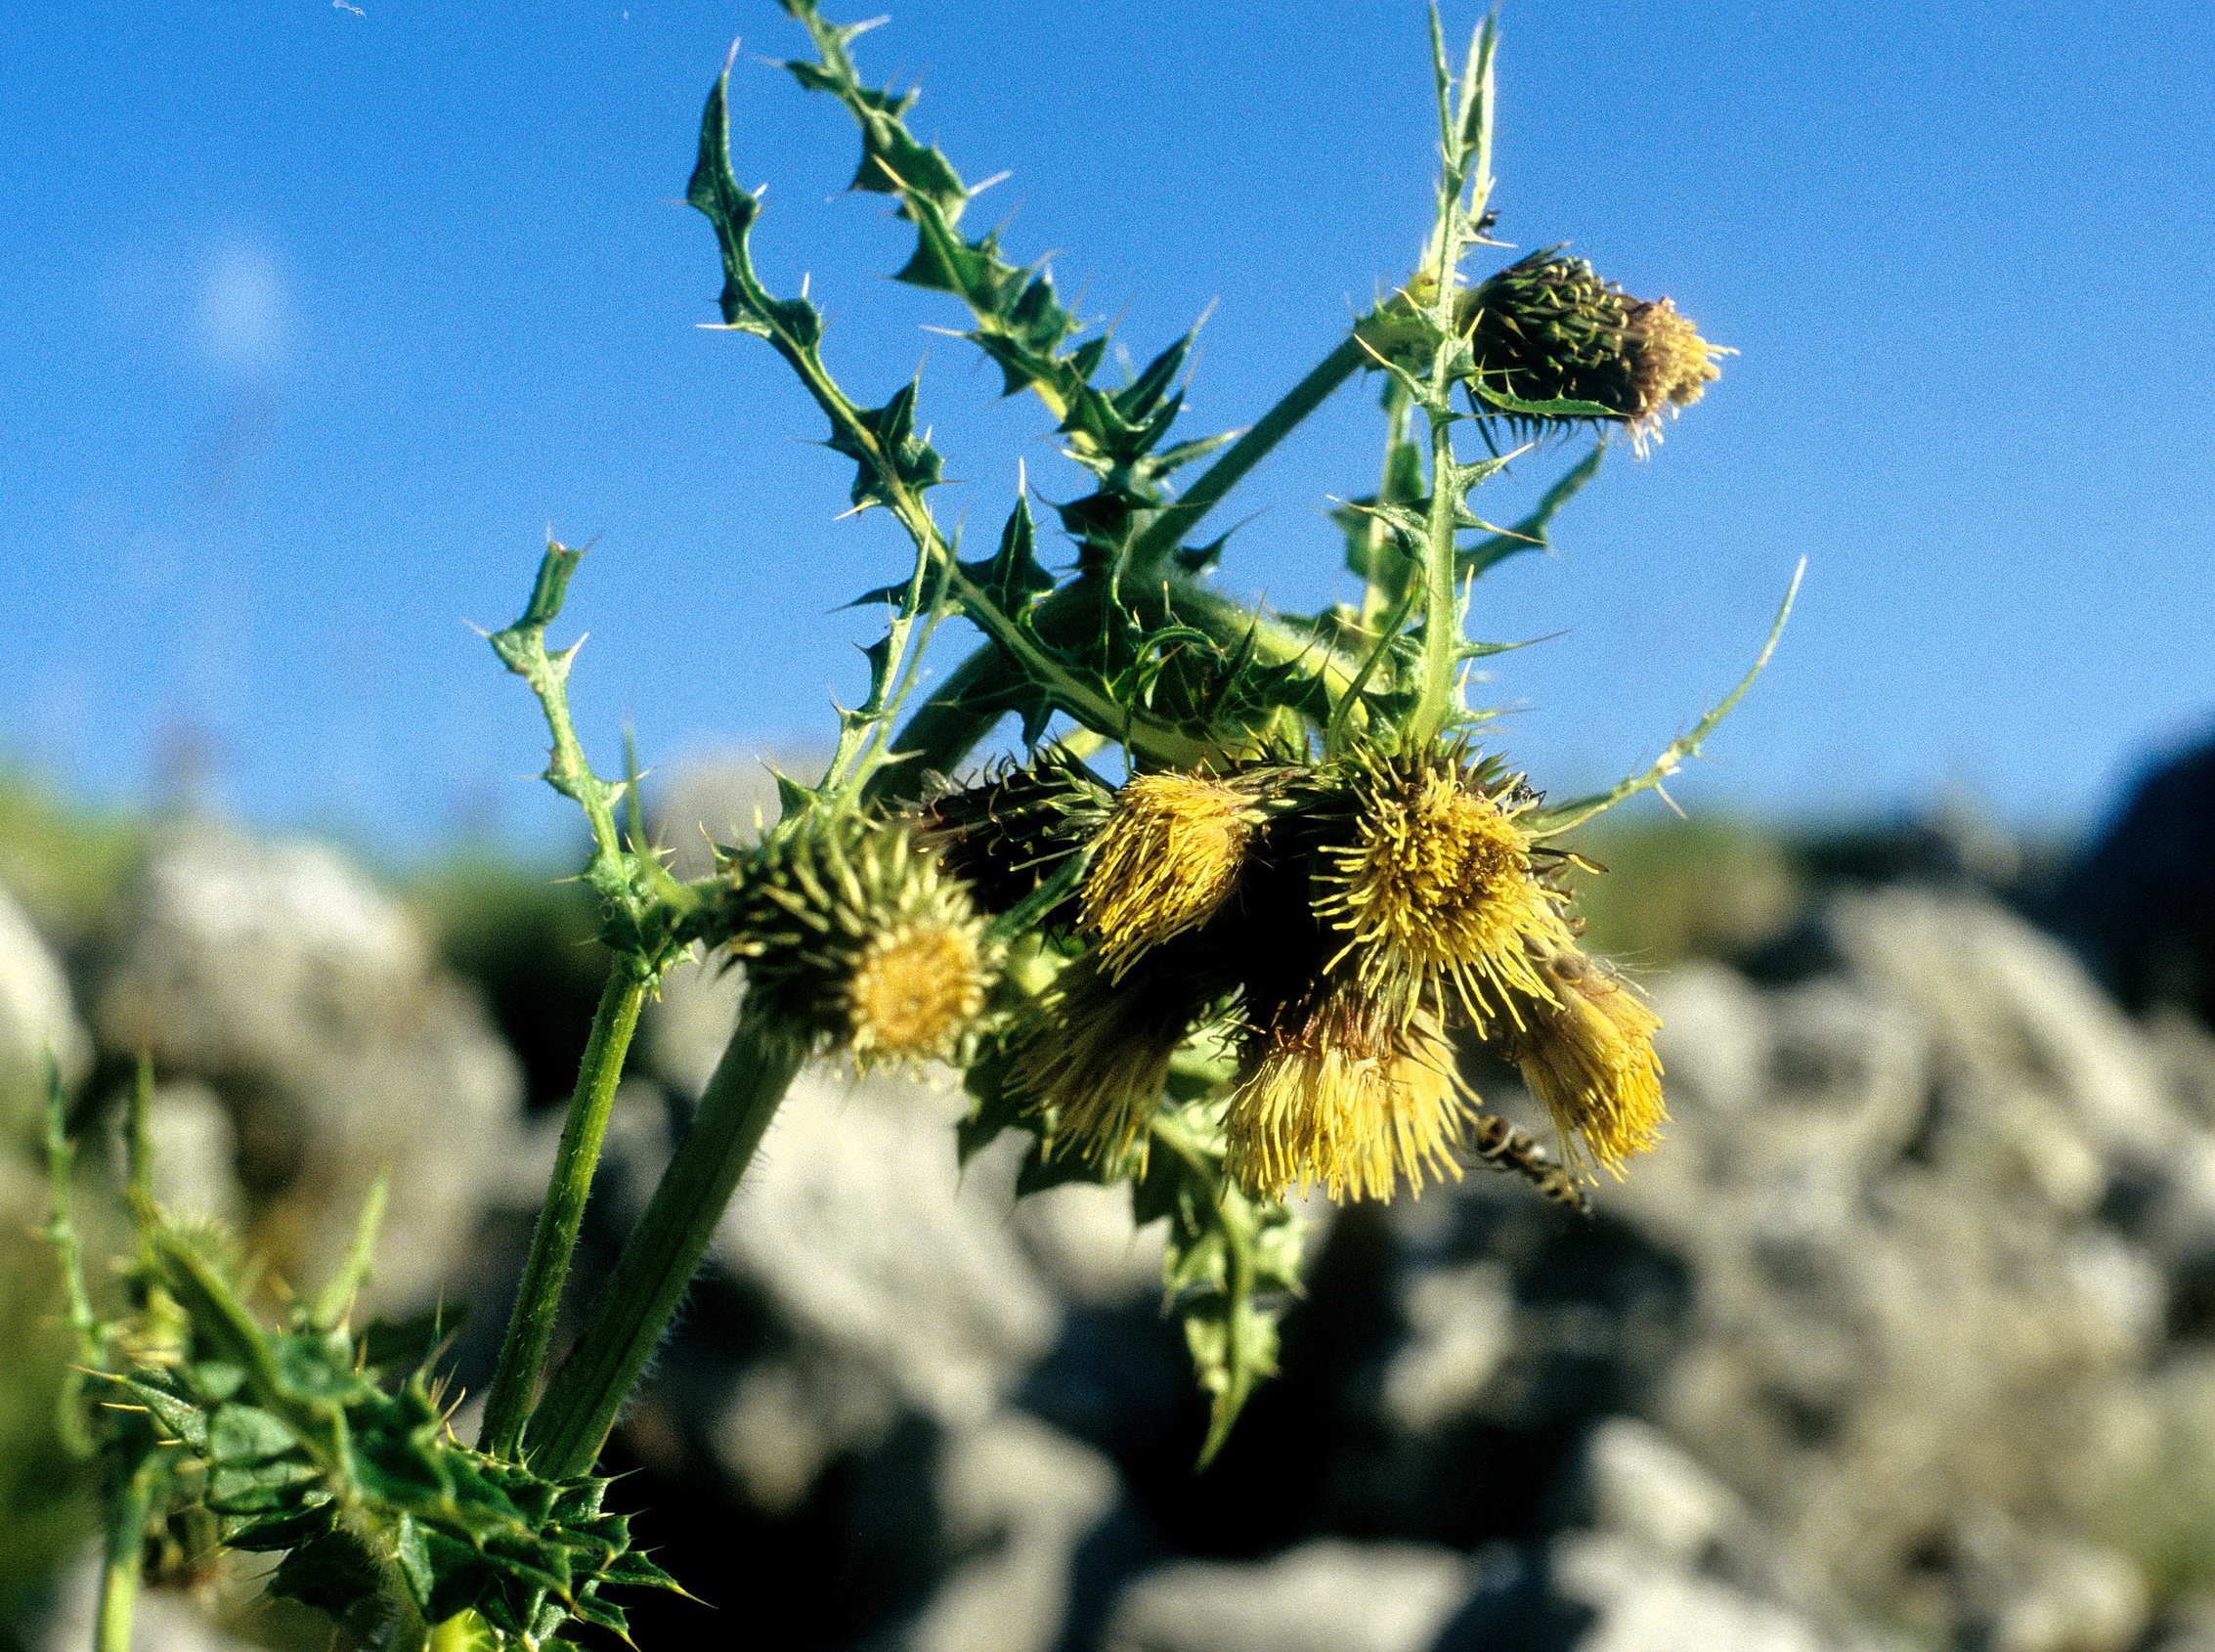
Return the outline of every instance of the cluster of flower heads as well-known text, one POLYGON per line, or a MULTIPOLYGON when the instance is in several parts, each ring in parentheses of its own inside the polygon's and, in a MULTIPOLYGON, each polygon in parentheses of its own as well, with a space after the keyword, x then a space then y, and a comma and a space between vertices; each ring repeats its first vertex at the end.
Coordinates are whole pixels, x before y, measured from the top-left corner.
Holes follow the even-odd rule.
POLYGON ((965 1059, 987 1005, 1005 952, 965 885, 946 874, 905 827, 852 817, 813 817, 771 833, 759 848, 722 853, 727 894, 703 929, 707 939, 727 940, 732 957, 746 961, 750 1008, 796 1031, 823 1053, 847 1052, 859 1070, 965 1059))
POLYGON ((1458 1072, 1458 1040, 1477 1039, 1517 1065, 1559 1127, 1566 1157, 1610 1168, 1654 1144, 1664 1111, 1651 1011, 1609 965, 1581 951, 1557 872, 1568 856, 1537 843, 1518 821, 1538 801, 1518 777, 1455 748, 1390 756, 1367 754, 1320 766, 1251 765, 1216 774, 1140 773, 1116 791, 1059 755, 934 802, 925 834, 986 906, 1005 911, 1084 856, 1081 876, 1043 921, 1087 942, 1049 989, 1014 1071, 1017 1084, 1057 1109, 1059 1130, 1097 1157, 1118 1157, 1139 1148, 1177 1051, 1198 1030, 1226 1020, 1235 1032, 1239 1066, 1227 1110, 1228 1166, 1250 1191, 1278 1196, 1294 1186, 1321 1185, 1332 1198, 1377 1197, 1460 1172, 1454 1156, 1480 1115, 1458 1072))

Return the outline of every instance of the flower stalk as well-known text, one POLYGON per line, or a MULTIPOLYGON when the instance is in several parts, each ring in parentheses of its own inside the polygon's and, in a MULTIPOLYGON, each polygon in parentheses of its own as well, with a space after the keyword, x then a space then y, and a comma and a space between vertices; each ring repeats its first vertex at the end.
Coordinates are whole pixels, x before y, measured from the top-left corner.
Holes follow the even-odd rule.
POLYGON ((722 1212, 807 1052, 806 1041, 760 1018, 742 1018, 703 1096, 696 1116, 626 1243, 589 1322, 532 1413, 523 1444, 534 1470, 557 1478, 587 1472, 708 1251, 722 1212))
POLYGON ((632 958, 618 957, 599 1001, 558 1146, 554 1165, 489 1395, 480 1440, 481 1450, 502 1457, 516 1457, 552 1333, 625 1062, 651 980, 632 958))

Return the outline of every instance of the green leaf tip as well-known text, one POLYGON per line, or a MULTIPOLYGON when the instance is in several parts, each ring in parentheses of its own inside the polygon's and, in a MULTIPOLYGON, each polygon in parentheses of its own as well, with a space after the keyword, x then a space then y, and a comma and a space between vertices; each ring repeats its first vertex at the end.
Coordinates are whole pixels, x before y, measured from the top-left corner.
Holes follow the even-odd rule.
POLYGON ((1799 559, 1784 597, 1756 661, 1734 688, 1685 734, 1670 744, 1648 768, 1628 777, 1609 790, 1551 808, 1534 811, 1524 829, 1535 839, 1546 839, 1572 829, 1642 792, 1657 789, 1688 759, 1699 755, 1705 741, 1740 702, 1770 662, 1794 607, 1806 568, 1806 557, 1799 559))

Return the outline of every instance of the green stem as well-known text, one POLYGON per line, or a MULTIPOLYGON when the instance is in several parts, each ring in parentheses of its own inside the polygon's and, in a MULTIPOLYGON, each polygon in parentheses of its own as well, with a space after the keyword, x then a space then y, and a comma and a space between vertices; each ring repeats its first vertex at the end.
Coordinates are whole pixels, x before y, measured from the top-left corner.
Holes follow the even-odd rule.
POLYGON ((77 1363, 89 1367, 99 1363, 102 1349, 100 1322, 93 1308, 85 1277, 81 1243, 74 1225, 71 1185, 74 1152, 66 1134, 66 1099, 55 1055, 50 1047, 44 1054, 46 1088, 46 1148, 51 1202, 45 1237, 55 1248, 65 1290, 66 1322, 75 1337, 77 1363))
MULTIPOLYGON (((866 795, 875 802, 895 805, 918 801, 930 773, 950 773, 1007 714, 1013 694, 1025 679, 1021 667, 994 643, 989 642, 970 655, 898 732, 890 749, 896 760, 876 771, 866 795)), ((1267 666, 1306 660, 1330 696, 1345 692, 1357 670, 1313 639, 1204 588, 1181 584, 1173 587, 1168 600, 1178 616, 1228 647, 1239 646, 1250 630, 1257 659, 1267 666)), ((1071 646, 1097 631, 1108 586, 1099 578, 1086 576, 1047 595, 1033 617, 1038 633, 1052 645, 1071 646)), ((1133 594, 1142 603, 1158 594, 1150 590, 1133 594)))
MULTIPOLYGON (((1381 516, 1370 516, 1364 529, 1367 563, 1361 618, 1364 632, 1370 637, 1381 635, 1383 616, 1403 605, 1411 583, 1395 537, 1381 516)), ((1404 385, 1392 379, 1385 404, 1387 430, 1384 459, 1377 492, 1379 504, 1403 504, 1397 481, 1399 473, 1396 457, 1407 445, 1412 403, 1404 385)))
POLYGON ((599 1001, 558 1148, 557 1156, 488 1400, 480 1446, 488 1455, 516 1456, 555 1321, 622 1071, 649 985, 645 972, 619 958, 599 1001))
POLYGON ((1417 743, 1434 739, 1445 724, 1452 704, 1455 672, 1462 639, 1455 595, 1457 570, 1455 513, 1458 497, 1452 442, 1452 419, 1433 413, 1430 417, 1432 457, 1430 501, 1423 553, 1424 611, 1418 701, 1409 725, 1409 736, 1417 743))
POLYGON ((701 1263, 722 1212, 805 1054, 805 1045, 789 1032, 751 1015, 742 1015, 688 1133, 661 1179, 647 1210, 629 1238, 586 1332, 556 1373, 532 1415, 525 1446, 529 1461, 540 1473, 558 1479, 588 1472, 627 1397, 653 1353, 701 1263))
POLYGON ((151 1458, 139 1464, 117 1492, 109 1511, 95 1638, 95 1652, 131 1652, 132 1629, 141 1577, 146 1530, 152 1507, 152 1484, 158 1464, 151 1458))
POLYGON ((1374 362, 1374 357, 1356 335, 1349 335, 1173 502, 1165 506, 1129 548, 1128 566, 1143 572, 1191 531, 1284 436, 1305 419, 1356 370, 1374 362))

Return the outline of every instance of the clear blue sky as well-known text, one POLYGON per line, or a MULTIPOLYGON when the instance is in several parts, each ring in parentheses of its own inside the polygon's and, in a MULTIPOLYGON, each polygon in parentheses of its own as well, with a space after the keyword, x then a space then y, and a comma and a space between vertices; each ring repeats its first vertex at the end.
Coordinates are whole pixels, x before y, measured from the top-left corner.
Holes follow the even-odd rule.
MULTIPOLYGON (((800 31, 766 1, 75 3, 15 12, 0 38, 0 752, 91 798, 147 798, 181 745, 207 751, 218 796, 253 821, 340 825, 407 852, 465 821, 546 843, 568 806, 525 782, 542 745, 528 698, 467 629, 513 617, 544 532, 597 545, 575 588, 580 717, 605 765, 630 714, 649 762, 727 745, 816 742, 831 693, 855 694, 867 618, 835 606, 898 570, 900 546, 882 518, 834 523, 847 481, 812 413, 758 342, 705 330, 717 282, 711 233, 681 196, 701 102, 735 34, 734 147, 742 181, 768 185, 757 247, 768 278, 829 307, 833 366, 872 401, 924 362, 925 413, 963 486, 934 497, 985 531, 1005 512, 1021 459, 1049 499, 1077 491, 1031 403, 1000 403, 941 300, 886 283, 906 245, 876 197, 839 196, 856 149, 842 111, 751 59, 799 55, 800 31)), ((1499 235, 1525 247, 1566 240, 1635 293, 1669 296, 1739 357, 1647 463, 1620 459, 1558 524, 1559 557, 1514 564, 1482 596, 1483 635, 1567 635, 1498 661, 1518 757, 1557 793, 1641 762, 1743 670, 1797 557, 1810 559, 1802 609, 1771 673, 1676 793, 1683 801, 1802 814, 1915 806, 1961 788, 2018 823, 2083 824, 2147 755, 2215 717, 2214 329, 2206 320, 2215 222, 2215 28, 2200 6, 1507 3, 1502 16, 1499 235)), ((917 122, 972 180, 1013 172, 973 210, 1020 259, 1054 252, 1061 282, 1143 359, 1212 305, 1189 414, 1194 431, 1244 424, 1332 343, 1353 306, 1405 276, 1424 228, 1433 168, 1421 10, 1406 2, 911 0, 861 44, 864 68, 922 77, 917 122)), ((1292 607, 1322 599, 1338 580, 1325 496, 1366 492, 1374 467, 1369 396, 1350 391, 1249 483, 1224 578, 1292 607)), ((1526 495, 1568 458, 1526 468, 1526 495)))

